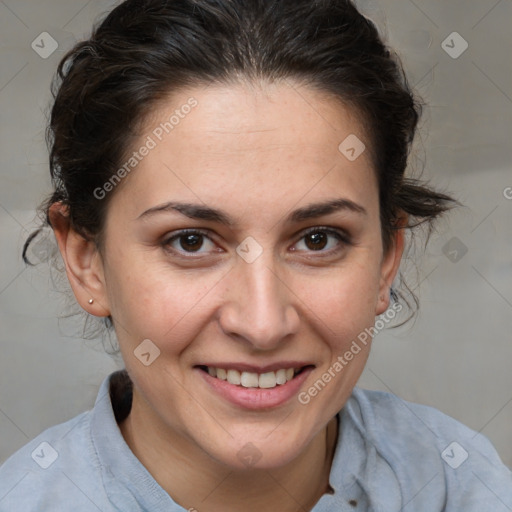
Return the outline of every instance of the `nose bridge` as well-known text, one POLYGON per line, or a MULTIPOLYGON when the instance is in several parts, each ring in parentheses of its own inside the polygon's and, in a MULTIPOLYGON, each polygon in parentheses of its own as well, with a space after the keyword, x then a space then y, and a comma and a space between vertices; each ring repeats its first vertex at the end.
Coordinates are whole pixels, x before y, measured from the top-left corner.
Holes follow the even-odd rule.
POLYGON ((298 325, 298 316, 291 300, 288 288, 279 276, 271 251, 263 251, 259 257, 250 263, 241 258, 237 262, 237 267, 233 273, 232 278, 231 292, 221 318, 221 325, 226 333, 243 337, 255 347, 262 349, 272 349, 285 337, 295 331, 298 325))

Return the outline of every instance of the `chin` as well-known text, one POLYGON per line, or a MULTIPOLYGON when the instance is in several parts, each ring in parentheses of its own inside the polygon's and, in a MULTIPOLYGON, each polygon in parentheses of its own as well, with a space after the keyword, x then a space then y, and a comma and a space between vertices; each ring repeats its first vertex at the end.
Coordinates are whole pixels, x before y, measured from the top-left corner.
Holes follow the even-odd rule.
POLYGON ((229 437, 229 441, 216 443, 212 446, 202 446, 202 449, 218 462, 237 471, 266 470, 281 468, 292 462, 303 453, 309 441, 302 436, 290 436, 286 431, 283 439, 276 435, 268 434, 269 430, 265 428, 265 433, 253 436, 244 435, 229 437))

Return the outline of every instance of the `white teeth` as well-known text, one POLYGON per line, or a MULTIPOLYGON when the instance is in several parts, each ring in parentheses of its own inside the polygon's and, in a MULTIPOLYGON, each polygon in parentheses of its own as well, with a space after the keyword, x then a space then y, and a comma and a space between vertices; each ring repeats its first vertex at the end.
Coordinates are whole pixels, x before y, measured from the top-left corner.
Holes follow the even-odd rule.
POLYGON ((268 389, 276 387, 278 385, 282 385, 293 379, 296 373, 299 369, 290 368, 273 371, 260 374, 252 372, 240 371, 232 369, 227 370, 221 368, 207 367, 208 372, 211 376, 222 380, 226 380, 231 384, 236 385, 240 385, 247 388, 257 388, 268 389))
POLYGON ((281 369, 276 372, 276 380, 277 384, 281 385, 286 383, 287 381, 286 371, 285 369, 281 369))
POLYGON ((245 371, 241 373, 241 384, 243 387, 250 388, 258 387, 259 385, 258 373, 254 373, 246 372, 245 371))
POLYGON ((227 381, 232 384, 236 385, 240 385, 241 381, 241 376, 239 371, 231 369, 227 370, 227 381))
POLYGON ((276 372, 268 372, 267 373, 261 374, 259 377, 259 387, 262 388, 274 388, 277 384, 276 372))

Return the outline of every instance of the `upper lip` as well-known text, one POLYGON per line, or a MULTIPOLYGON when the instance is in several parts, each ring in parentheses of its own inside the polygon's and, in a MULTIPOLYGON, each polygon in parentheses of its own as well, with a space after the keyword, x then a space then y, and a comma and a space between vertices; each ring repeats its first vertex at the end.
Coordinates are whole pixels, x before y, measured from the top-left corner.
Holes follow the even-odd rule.
POLYGON ((282 361, 263 365, 256 365, 244 363, 222 362, 215 363, 211 362, 203 363, 195 366, 205 366, 213 368, 219 368, 228 370, 230 369, 261 374, 282 369, 287 369, 291 368, 296 369, 302 368, 306 366, 314 366, 312 362, 286 361, 282 361))

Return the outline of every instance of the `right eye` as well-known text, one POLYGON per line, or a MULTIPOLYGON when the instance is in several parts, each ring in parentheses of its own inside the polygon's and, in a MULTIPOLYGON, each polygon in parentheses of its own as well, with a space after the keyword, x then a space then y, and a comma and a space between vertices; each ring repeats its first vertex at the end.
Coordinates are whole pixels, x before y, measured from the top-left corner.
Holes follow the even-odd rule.
POLYGON ((173 234, 169 237, 167 237, 163 243, 164 248, 169 249, 182 255, 191 254, 206 254, 209 252, 213 252, 211 248, 215 247, 214 242, 210 239, 205 231, 194 229, 189 229, 187 230, 182 230, 173 234), (206 245, 207 248, 210 244, 210 250, 202 251, 200 250, 206 245))

